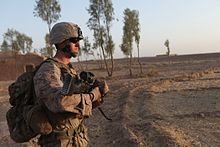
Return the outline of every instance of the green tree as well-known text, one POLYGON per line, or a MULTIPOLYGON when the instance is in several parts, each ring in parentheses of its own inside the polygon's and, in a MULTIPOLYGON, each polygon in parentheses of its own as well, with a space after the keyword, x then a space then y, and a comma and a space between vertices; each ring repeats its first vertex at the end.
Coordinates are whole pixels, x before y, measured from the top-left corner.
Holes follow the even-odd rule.
POLYGON ((3 40, 1 47, 1 51, 4 52, 8 51, 9 50, 9 46, 6 40, 3 40))
POLYGON ((139 16, 139 12, 136 10, 131 11, 134 13, 134 22, 133 20, 134 24, 133 26, 134 28, 133 27, 134 38, 136 43, 138 54, 138 62, 140 67, 140 71, 141 75, 143 73, 141 61, 140 63, 140 45, 139 47, 140 41, 140 29, 139 16))
MULTIPOLYGON (((60 13, 61 9, 59 2, 56 0, 36 0, 36 6, 34 8, 34 16, 39 17, 44 21, 47 23, 49 32, 50 34, 51 28, 52 23, 55 23, 61 17, 60 13)), ((48 47, 46 43, 46 47, 44 49, 48 50, 47 51, 48 56, 52 57, 53 55, 54 46, 53 48, 50 44, 48 47)), ((48 41, 45 38, 46 42, 48 41)), ((47 33, 46 36, 47 38, 47 33)))
MULTIPOLYGON (((124 22, 123 31, 122 44, 120 46, 123 53, 128 57, 129 57, 129 71, 131 76, 132 74, 132 61, 133 55, 132 57, 133 45, 134 38, 137 45, 138 51, 138 61, 139 59, 139 50, 140 34, 139 36, 140 28, 138 15, 138 11, 134 10, 129 10, 131 9, 127 8, 124 11, 124 22)), ((142 73, 142 68, 141 71, 142 73)))
POLYGON ((2 36, 4 36, 4 41, 7 42, 9 49, 10 50, 12 50, 14 52, 19 52, 26 53, 31 51, 32 47, 32 42, 33 44, 32 38, 28 36, 25 34, 21 33, 16 30, 12 29, 8 29, 6 33, 2 36))
POLYGON ((112 76, 113 72, 114 64, 113 59, 114 45, 110 31, 111 26, 114 19, 113 14, 114 16, 114 11, 112 1, 110 0, 90 0, 90 5, 88 10, 87 8, 87 10, 91 17, 89 19, 87 23, 88 27, 92 30, 93 30, 94 42, 93 46, 95 47, 93 48, 101 48, 102 55, 104 59, 105 64, 108 76, 112 76), (109 65, 106 58, 109 57, 110 57, 111 61, 111 66, 109 70, 109 65))
POLYGON ((170 55, 170 45, 169 47, 170 44, 168 39, 167 39, 164 44, 167 49, 167 53, 166 53, 169 57, 170 55))
MULTIPOLYGON (((92 49, 91 44, 89 41, 88 36, 86 36, 85 38, 84 36, 83 43, 83 44, 81 48, 80 49, 81 57, 83 53, 84 55, 86 60, 86 62, 89 56, 90 55, 94 55, 94 53, 92 49)), ((86 71, 87 69, 87 61, 86 63, 86 71)))
POLYGON ((8 29, 6 33, 5 32, 3 36, 4 38, 4 39, 8 44, 10 48, 11 51, 15 51, 16 50, 15 47, 15 43, 14 42, 16 41, 16 37, 18 33, 16 30, 12 29, 8 29))
POLYGON ((34 16, 39 17, 44 21, 46 22, 48 26, 49 32, 51 31, 51 27, 52 23, 55 23, 58 19, 59 21, 60 15, 61 17, 60 13, 61 9, 59 2, 56 0, 36 0, 35 3, 36 1, 36 6, 34 8, 34 16))
POLYGON ((16 42, 19 49, 22 53, 26 53, 31 51, 32 47, 32 42, 33 44, 32 38, 28 37, 27 35, 18 33, 17 35, 17 39, 16 42))
POLYGON ((85 37, 83 40, 84 43, 82 47, 81 48, 82 53, 85 55, 85 56, 86 62, 87 60, 90 54, 91 56, 93 53, 90 42, 89 43, 88 37, 85 37))
POLYGON ((41 54, 47 57, 51 57, 53 55, 53 51, 55 48, 51 46, 49 39, 49 34, 47 33, 44 38, 45 40, 45 47, 40 50, 41 54))

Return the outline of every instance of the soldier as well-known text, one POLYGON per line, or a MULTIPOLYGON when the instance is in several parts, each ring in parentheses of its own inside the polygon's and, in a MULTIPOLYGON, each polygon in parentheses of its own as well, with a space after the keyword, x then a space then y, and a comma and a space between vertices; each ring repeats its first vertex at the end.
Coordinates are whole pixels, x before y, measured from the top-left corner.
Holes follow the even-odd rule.
POLYGON ((71 65, 70 61, 71 57, 76 57, 80 48, 79 40, 83 39, 82 33, 78 25, 68 22, 62 22, 54 25, 50 33, 50 40, 51 44, 54 44, 57 50, 55 55, 52 59, 51 58, 52 62, 44 62, 38 70, 34 77, 34 84, 36 96, 40 104, 43 106, 51 124, 53 129, 52 132, 47 135, 41 135, 39 139, 39 144, 43 147, 70 147, 74 146, 79 147, 84 147, 88 145, 88 141, 87 130, 83 123, 84 119, 91 115, 92 108, 92 104, 100 100, 108 91, 108 86, 105 82, 101 82, 87 94, 81 93, 64 94, 62 91, 65 84, 64 80, 67 75, 77 76, 75 69, 71 65))

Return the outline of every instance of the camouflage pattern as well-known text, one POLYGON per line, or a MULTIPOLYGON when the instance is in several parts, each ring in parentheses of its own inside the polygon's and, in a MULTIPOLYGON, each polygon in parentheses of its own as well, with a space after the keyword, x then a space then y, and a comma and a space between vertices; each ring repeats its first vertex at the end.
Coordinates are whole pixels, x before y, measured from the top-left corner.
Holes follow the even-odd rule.
POLYGON ((33 81, 32 79, 34 75, 34 72, 25 72, 17 78, 15 82, 14 82, 8 87, 9 95, 10 96, 9 101, 12 107, 7 111, 6 116, 8 126, 9 130, 10 136, 15 142, 21 143, 29 141, 31 138, 35 137, 38 133, 39 132, 34 132, 30 127, 28 122, 27 121, 26 117, 31 108, 34 104, 35 99, 33 87, 33 81))
POLYGON ((53 44, 57 44, 63 42, 63 41, 68 39, 70 38, 74 38, 83 39, 82 33, 80 27, 77 25, 70 22, 60 22, 62 23, 58 23, 54 25, 50 33, 50 43, 53 44))
POLYGON ((76 71, 72 68, 68 67, 68 66, 61 63, 60 64, 67 69, 67 72, 63 72, 57 65, 51 62, 45 62, 40 68, 34 77, 34 83, 36 95, 40 102, 48 111, 46 111, 50 121, 53 127, 53 132, 47 135, 42 135, 39 140, 39 143, 43 146, 78 146, 77 143, 81 146, 87 146, 88 142, 87 132, 82 122, 87 117, 91 115, 92 108, 91 95, 89 94, 75 94, 68 96, 62 95, 61 91, 63 86, 63 82, 65 75, 70 73, 76 76, 76 71), (56 137, 60 134, 66 134, 60 137, 56 137))

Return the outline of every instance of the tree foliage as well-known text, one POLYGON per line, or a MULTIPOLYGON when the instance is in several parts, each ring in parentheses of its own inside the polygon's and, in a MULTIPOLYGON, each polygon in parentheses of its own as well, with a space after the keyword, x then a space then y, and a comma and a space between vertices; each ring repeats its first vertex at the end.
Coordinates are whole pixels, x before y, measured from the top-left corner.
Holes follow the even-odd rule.
POLYGON ((47 33, 44 38, 45 42, 45 47, 43 48, 41 48, 40 52, 43 56, 50 57, 53 55, 53 50, 54 50, 56 49, 52 46, 51 45, 49 39, 49 34, 47 33))
MULTIPOLYGON (((137 45, 138 53, 138 61, 139 59, 139 50, 140 36, 139 31, 140 33, 139 15, 137 10, 131 10, 128 8, 127 7, 124 11, 124 22, 123 31, 122 44, 120 45, 121 49, 124 54, 125 55, 130 58, 130 62, 129 67, 130 75, 132 75, 131 65, 132 61, 132 59, 133 43, 134 39, 137 45)), ((142 71, 142 66, 141 68, 141 73, 142 71)))
POLYGON ((1 51, 4 52, 9 50, 9 46, 6 40, 3 40, 1 47, 1 51))
POLYGON ((94 54, 92 50, 91 45, 88 39, 88 37, 85 37, 83 40, 84 43, 80 50, 83 51, 81 52, 85 55, 86 61, 89 55, 93 55, 94 54))
POLYGON ((93 30, 94 41, 93 45, 94 47, 92 48, 101 48, 103 58, 104 58, 106 69, 109 76, 112 76, 114 64, 113 60, 114 44, 110 31, 111 26, 114 19, 113 14, 114 16, 114 11, 112 1, 110 0, 90 0, 90 5, 88 9, 87 10, 91 17, 89 19, 87 23, 88 27, 92 30, 93 30), (109 69, 109 66, 107 62, 106 57, 110 57, 111 61, 111 69, 109 69))
POLYGON ((169 57, 170 53, 170 44, 168 39, 167 39, 164 44, 167 49, 167 54, 169 57))
POLYGON ((60 13, 61 9, 59 2, 56 0, 35 0, 36 4, 34 8, 34 16, 39 17, 44 21, 47 23, 49 31, 50 33, 52 23, 54 23, 61 17, 60 13))
MULTIPOLYGON (((46 22, 48 26, 49 32, 50 34, 51 28, 52 23, 55 23, 61 17, 60 12, 61 12, 61 8, 58 0, 36 0, 36 5, 34 9, 34 16, 39 17, 44 21, 46 22)), ((41 49, 41 53, 46 56, 52 57, 53 56, 53 52, 54 48, 49 42, 49 36, 47 33, 45 36, 45 42, 46 46, 45 47, 41 49)))
POLYGON ((25 34, 21 33, 16 30, 12 29, 8 29, 6 33, 2 36, 4 36, 4 40, 2 46, 3 46, 5 50, 7 46, 7 50, 10 50, 15 52, 19 52, 26 53, 31 51, 32 47, 32 42, 33 44, 32 38, 28 36, 25 34))
POLYGON ((140 71, 141 75, 143 73, 141 61, 140 63, 140 29, 139 16, 139 12, 135 10, 133 10, 134 16, 134 29, 133 27, 134 32, 133 30, 134 35, 134 39, 137 47, 138 55, 138 62, 140 67, 140 71))

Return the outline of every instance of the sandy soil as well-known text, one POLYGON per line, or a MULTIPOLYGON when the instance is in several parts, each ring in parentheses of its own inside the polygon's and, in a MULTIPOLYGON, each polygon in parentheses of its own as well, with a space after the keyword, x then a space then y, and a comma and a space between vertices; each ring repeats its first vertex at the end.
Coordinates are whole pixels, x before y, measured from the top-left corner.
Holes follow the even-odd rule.
MULTIPOLYGON (((126 66, 126 60, 118 60, 115 62, 116 66, 116 70, 112 78, 106 78, 111 90, 106 97, 105 101, 101 107, 105 112, 113 121, 106 120, 96 108, 93 112, 93 116, 85 122, 89 127, 90 147, 144 147, 149 146, 156 147, 174 146, 189 147, 194 146, 198 147, 203 146, 220 146, 220 54, 211 54, 209 55, 183 56, 178 56, 170 58, 170 64, 168 59, 164 57, 152 58, 141 58, 144 69, 144 74, 139 74, 138 64, 134 61, 133 77, 128 76, 129 72, 126 66)), ((9 106, 7 92, 7 86, 11 81, 6 82, 0 82, 0 145, 1 147, 16 146, 27 146, 27 144, 15 144, 10 138, 7 129, 7 125, 5 121, 5 114, 9 106)), ((88 66, 98 77, 105 77, 106 73, 102 70, 97 70, 91 62, 88 66)))

